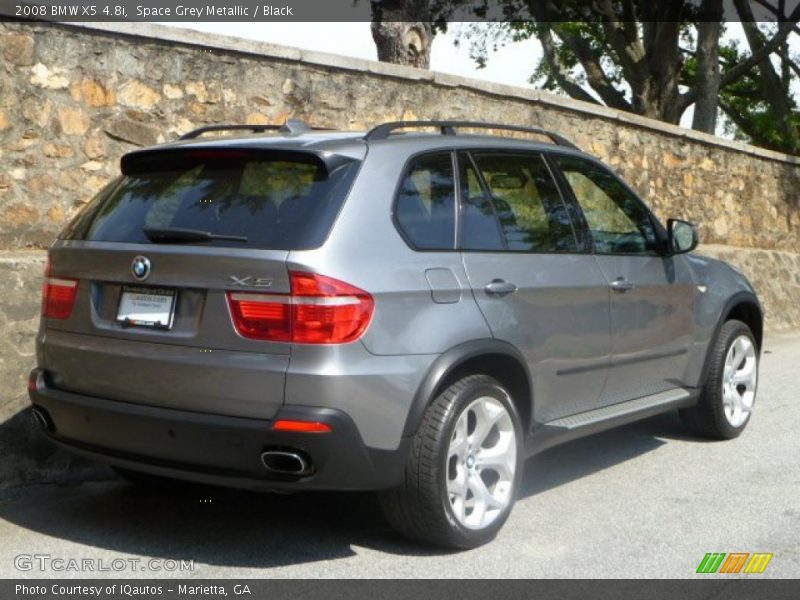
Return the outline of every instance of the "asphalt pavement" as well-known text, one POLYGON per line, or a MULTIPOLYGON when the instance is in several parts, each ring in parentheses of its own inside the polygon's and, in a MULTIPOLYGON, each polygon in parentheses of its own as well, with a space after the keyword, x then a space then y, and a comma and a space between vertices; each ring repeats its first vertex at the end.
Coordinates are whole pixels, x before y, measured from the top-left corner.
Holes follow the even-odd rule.
POLYGON ((800 333, 767 337, 756 409, 745 434, 731 442, 709 442, 688 436, 673 413, 556 447, 528 461, 522 493, 508 522, 494 542, 470 552, 445 552, 408 542, 389 529, 370 494, 340 493, 277 495, 204 488, 185 491, 142 490, 114 478, 68 485, 37 485, 0 491, 0 577, 58 577, 303 578, 330 577, 465 578, 590 577, 637 578, 730 577, 694 573, 706 552, 766 552, 774 555, 764 574, 745 577, 800 577, 800 434, 800 395, 797 388, 800 369, 800 333), (73 559, 106 571, 75 571, 76 564, 57 561, 73 559), (181 570, 180 561, 192 561, 192 568, 181 570))

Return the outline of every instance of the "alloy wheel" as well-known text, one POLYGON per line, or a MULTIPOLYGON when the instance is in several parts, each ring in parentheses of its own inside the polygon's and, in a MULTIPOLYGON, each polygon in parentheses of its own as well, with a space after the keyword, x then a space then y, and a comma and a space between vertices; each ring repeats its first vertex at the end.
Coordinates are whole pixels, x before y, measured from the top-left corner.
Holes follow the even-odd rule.
POLYGON ((447 493, 454 517, 463 526, 470 529, 483 529, 497 519, 511 502, 517 466, 517 443, 514 425, 510 414, 501 402, 489 396, 485 396, 472 401, 458 417, 449 444, 447 456, 447 493))
POLYGON ((737 428, 742 426, 747 420, 752 410, 756 392, 758 364, 754 344, 748 336, 740 335, 733 342, 729 348, 725 359, 722 380, 722 395, 724 415, 731 426, 737 428))

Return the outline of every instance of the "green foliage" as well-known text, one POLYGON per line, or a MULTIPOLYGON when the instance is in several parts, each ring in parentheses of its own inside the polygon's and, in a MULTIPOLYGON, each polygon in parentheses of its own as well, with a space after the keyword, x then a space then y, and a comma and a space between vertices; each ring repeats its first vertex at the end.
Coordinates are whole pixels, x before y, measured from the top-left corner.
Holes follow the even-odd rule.
MULTIPOLYGON (((492 53, 504 45, 534 39, 551 51, 531 64, 530 82, 541 89, 605 103, 616 102, 615 107, 676 123, 684 111, 697 100, 692 94, 698 81, 698 21, 703 3, 699 0, 673 3, 682 6, 680 27, 672 45, 665 47, 654 31, 667 3, 656 0, 612 0, 604 5, 613 7, 614 17, 627 35, 633 31, 640 50, 635 67, 645 66, 645 75, 631 67, 631 56, 622 56, 624 45, 610 41, 608 27, 603 24, 603 2, 528 0, 521 3, 537 18, 489 24, 473 24, 460 36, 469 42, 471 55, 479 68, 485 67, 492 53), (677 81, 666 82, 676 87, 672 96, 666 93, 661 97, 634 95, 642 90, 664 89, 664 81, 656 77, 671 65, 667 60, 658 61, 658 54, 674 54, 673 65, 677 71, 677 81), (633 7, 636 21, 625 21, 632 13, 624 11, 633 7), (594 81, 587 73, 587 62, 594 71, 594 81), (641 85, 644 77, 653 77, 653 82, 641 85), (548 14, 561 20, 542 20, 548 14), (605 87, 605 96, 597 83, 605 87)), ((758 64, 752 64, 744 74, 727 83, 725 76, 752 55, 748 42, 738 42, 740 26, 723 24, 719 41, 721 81, 719 107, 723 116, 721 130, 735 138, 777 150, 797 153, 796 136, 780 125, 790 121, 793 133, 800 126, 795 90, 800 82, 798 60, 785 43, 770 56, 782 81, 782 92, 785 98, 784 108, 777 108, 769 99, 758 64), (786 104, 790 110, 789 116, 784 113, 786 104)), ((764 43, 778 33, 778 25, 760 25, 764 43)), ((520 5, 519 0, 500 0, 503 5, 520 5)))
MULTIPOLYGON (((752 70, 740 79, 722 89, 720 93, 720 102, 726 117, 723 123, 724 131, 738 140, 749 142, 771 149, 796 153, 799 150, 786 140, 778 126, 779 118, 773 106, 765 99, 764 80, 757 68, 752 70)), ((787 56, 787 60, 772 61, 779 64, 784 76, 784 92, 791 111, 791 122, 796 131, 800 126, 800 116, 797 111, 797 99, 791 87, 797 81, 795 72, 787 72, 783 67, 788 65, 789 61, 796 63, 796 57, 787 56)), ((721 67, 723 75, 735 65, 746 59, 749 54, 734 40, 720 46, 721 67)))

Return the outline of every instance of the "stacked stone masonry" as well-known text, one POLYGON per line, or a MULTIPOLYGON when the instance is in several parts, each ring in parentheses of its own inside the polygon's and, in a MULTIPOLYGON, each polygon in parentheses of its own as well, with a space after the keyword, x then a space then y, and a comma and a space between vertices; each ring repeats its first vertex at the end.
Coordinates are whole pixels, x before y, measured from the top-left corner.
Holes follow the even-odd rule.
POLYGON ((143 24, 97 24, 87 27, 0 22, 0 274, 4 294, 0 298, 0 420, 21 404, 27 372, 32 363, 44 251, 60 229, 117 171, 120 155, 138 147, 168 141, 197 126, 213 123, 280 123, 288 117, 298 117, 319 126, 359 130, 386 120, 452 118, 536 125, 557 131, 614 167, 643 196, 661 218, 681 217, 699 224, 704 253, 730 261, 750 276, 766 307, 768 329, 800 328, 800 160, 540 92, 394 66, 143 24))

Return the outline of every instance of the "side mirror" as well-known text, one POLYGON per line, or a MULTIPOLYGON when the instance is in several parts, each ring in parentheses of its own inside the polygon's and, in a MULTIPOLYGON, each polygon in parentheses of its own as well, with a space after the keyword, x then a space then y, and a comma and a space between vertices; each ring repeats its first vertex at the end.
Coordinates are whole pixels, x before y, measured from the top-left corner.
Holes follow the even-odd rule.
POLYGON ((670 254, 681 254, 690 252, 698 246, 699 240, 697 229, 692 223, 677 219, 669 219, 667 224, 668 234, 668 243, 670 254))

